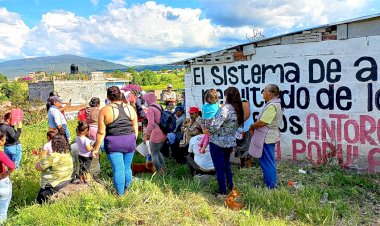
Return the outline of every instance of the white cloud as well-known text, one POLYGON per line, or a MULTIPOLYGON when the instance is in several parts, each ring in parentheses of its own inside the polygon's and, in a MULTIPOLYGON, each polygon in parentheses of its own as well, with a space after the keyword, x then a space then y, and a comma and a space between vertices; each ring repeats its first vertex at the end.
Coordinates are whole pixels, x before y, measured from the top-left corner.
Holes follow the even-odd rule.
POLYGON ((371 0, 283 0, 272 0, 268 1, 256 0, 200 0, 204 6, 205 12, 209 18, 212 18, 214 22, 221 24, 219 25, 240 26, 247 25, 261 27, 265 27, 268 29, 290 29, 295 27, 299 27, 320 25, 331 22, 336 22, 343 19, 349 19, 361 15, 366 11, 371 0))
POLYGON ((99 0, 90 0, 91 3, 95 6, 97 6, 99 2, 99 0))
MULTIPOLYGON (((0 59, 29 56, 57 55, 66 53, 75 54, 101 59, 105 56, 110 56, 127 65, 162 63, 177 61, 248 41, 245 35, 252 36, 253 27, 263 32, 269 36, 273 34, 281 34, 296 29, 323 24, 362 15, 365 9, 368 13, 371 0, 271 0, 267 1, 259 0, 200 0, 203 5, 202 9, 180 8, 174 8, 151 1, 140 4, 131 5, 122 0, 112 0, 100 14, 90 16, 85 18, 68 11, 53 11, 43 14, 40 23, 31 29, 27 27, 18 14, 10 12, 0 7, 0 59)), ((89 0, 96 6, 99 0, 89 0)))
POLYGON ((195 56, 200 56, 208 53, 207 51, 201 50, 203 51, 191 52, 171 52, 167 54, 163 55, 159 55, 145 58, 140 58, 133 56, 128 56, 121 60, 116 62, 117 63, 124 64, 129 66, 138 65, 162 64, 166 64, 181 61, 185 59, 191 58, 195 56))
MULTIPOLYGON (((103 52, 107 51, 108 54, 128 54, 136 50, 151 52, 163 52, 184 48, 189 50, 215 48, 216 46, 223 47, 220 41, 223 38, 235 38, 240 35, 240 39, 244 38, 248 27, 238 28, 229 28, 212 25, 209 19, 201 18, 201 11, 198 9, 184 9, 168 7, 152 2, 147 2, 143 4, 138 4, 127 8, 125 2, 121 0, 114 0, 108 5, 107 10, 100 15, 94 15, 87 18, 80 17, 70 12, 60 11, 50 12, 43 15, 40 24, 31 30, 29 40, 24 49, 29 54, 36 53, 46 55, 55 55, 63 53, 81 54, 84 55, 90 52, 103 52)), ((147 58, 151 59, 164 59, 159 57, 151 58, 150 54, 147 58)))
POLYGON ((19 15, 8 11, 4 8, 0 8, 0 41, 1 39, 0 46, 0 59, 5 59, 14 56, 18 56, 21 54, 20 50, 26 40, 27 35, 29 31, 29 29, 21 19, 19 15))

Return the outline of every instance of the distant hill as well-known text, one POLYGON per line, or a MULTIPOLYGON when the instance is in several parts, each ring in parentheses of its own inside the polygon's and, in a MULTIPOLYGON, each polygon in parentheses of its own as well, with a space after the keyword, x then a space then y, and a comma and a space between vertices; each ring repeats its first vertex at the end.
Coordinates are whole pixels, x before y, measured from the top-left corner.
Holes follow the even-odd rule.
MULTIPOLYGON (((76 64, 80 72, 84 73, 88 72, 97 71, 111 72, 115 70, 125 71, 130 67, 120 64, 118 64, 102 60, 93 59, 79 56, 66 54, 66 55, 53 56, 30 58, 21 59, 2 62, 0 64, 0 73, 8 77, 8 79, 12 79, 16 77, 28 75, 29 72, 45 71, 46 73, 57 72, 63 72, 70 73, 70 64, 76 64)), ((141 71, 148 70, 157 71, 165 68, 166 69, 171 70, 182 66, 164 65, 144 65, 142 66, 133 66, 134 69, 139 72, 141 71)))
POLYGON ((121 64, 117 64, 110 62, 102 60, 98 60, 79 56, 66 54, 67 55, 52 56, 20 59, 2 62, 0 64, 0 73, 8 77, 8 79, 12 79, 19 76, 27 75, 29 72, 44 71, 48 73, 55 72, 65 72, 70 73, 70 64, 77 64, 79 71, 85 73, 85 72, 98 71, 121 69, 127 69, 128 67, 121 64))

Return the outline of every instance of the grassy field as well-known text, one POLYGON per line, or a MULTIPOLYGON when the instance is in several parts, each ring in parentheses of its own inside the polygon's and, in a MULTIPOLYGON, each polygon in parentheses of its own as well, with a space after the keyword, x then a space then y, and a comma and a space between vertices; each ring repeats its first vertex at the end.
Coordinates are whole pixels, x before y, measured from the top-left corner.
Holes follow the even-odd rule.
MULTIPOLYGON (((45 142, 46 121, 23 128, 21 139, 23 147, 23 157, 21 169, 11 175, 11 179, 13 183, 13 193, 7 225, 369 225, 376 222, 380 224, 380 175, 360 175, 348 174, 339 168, 328 166, 317 169, 303 168, 312 170, 311 174, 302 174, 298 172, 299 166, 284 162, 279 163, 278 167, 279 179, 279 187, 273 191, 266 189, 262 182, 262 174, 258 166, 248 169, 240 169, 233 167, 235 184, 241 192, 246 208, 238 212, 232 211, 226 208, 223 201, 213 197, 217 190, 217 183, 214 178, 207 184, 203 186, 193 180, 186 166, 178 165, 168 158, 167 163, 168 173, 158 176, 142 175, 122 197, 115 197, 111 180, 112 173, 106 156, 102 154, 102 177, 103 183, 107 189, 107 193, 100 193, 95 191, 84 194, 77 194, 51 204, 41 205, 34 204, 34 200, 39 189, 39 173, 34 170, 35 156, 31 155, 32 150, 42 146, 45 142), (301 182, 302 186, 297 189, 286 185, 289 180, 301 182), (328 200, 323 205, 320 200, 324 192, 328 193, 328 200)), ((74 135, 75 122, 70 122, 70 129, 74 135)))

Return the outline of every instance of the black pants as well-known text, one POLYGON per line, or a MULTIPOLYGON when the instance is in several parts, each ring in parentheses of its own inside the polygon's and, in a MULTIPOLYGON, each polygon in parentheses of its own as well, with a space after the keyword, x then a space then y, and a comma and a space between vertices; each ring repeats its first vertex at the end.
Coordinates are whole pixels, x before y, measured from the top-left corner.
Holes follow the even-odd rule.
POLYGON ((38 193, 37 198, 37 202, 40 204, 42 204, 46 202, 49 198, 51 196, 70 183, 70 179, 69 181, 66 181, 62 182, 56 186, 54 187, 53 187, 49 184, 46 185, 45 188, 41 188, 38 193))
POLYGON ((213 170, 207 170, 209 171, 202 170, 202 169, 194 160, 194 154, 190 153, 192 154, 188 154, 186 158, 187 162, 187 166, 188 165, 191 172, 192 176, 194 176, 198 174, 204 174, 215 175, 215 171, 213 170))
POLYGON ((181 147, 180 148, 179 143, 174 143, 172 147, 172 154, 173 158, 178 162, 176 163, 185 164, 186 164, 187 160, 186 159, 187 154, 188 156, 188 151, 189 145, 184 146, 186 147, 181 147))
POLYGON ((80 166, 79 175, 83 175, 85 173, 90 173, 92 160, 92 157, 77 156, 79 157, 79 162, 80 166))

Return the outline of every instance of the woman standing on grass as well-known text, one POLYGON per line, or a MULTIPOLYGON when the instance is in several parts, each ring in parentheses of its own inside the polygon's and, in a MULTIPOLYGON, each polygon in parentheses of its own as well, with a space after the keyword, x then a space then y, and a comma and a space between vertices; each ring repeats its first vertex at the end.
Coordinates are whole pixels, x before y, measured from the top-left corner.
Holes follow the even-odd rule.
POLYGON ((227 182, 227 186, 231 191, 233 187, 233 178, 231 169, 230 156, 233 149, 236 145, 236 140, 235 135, 239 127, 243 125, 244 120, 243 113, 243 109, 240 94, 236 87, 229 87, 224 91, 225 99, 225 104, 221 107, 219 109, 215 116, 209 120, 205 119, 206 128, 204 132, 208 132, 211 134, 209 147, 212 159, 216 172, 217 179, 219 187, 219 195, 227 195, 226 180, 227 182))
MULTIPOLYGON (((7 213, 9 205, 11 200, 12 194, 12 184, 9 178, 9 176, 14 169, 15 169, 15 165, 14 164, 7 156, 3 151, 0 151, 0 224, 2 224, 7 218, 7 213)), ((4 145, 6 141, 6 134, 0 131, 0 146, 4 146, 4 145)))
POLYGON ((255 123, 250 126, 250 130, 253 134, 249 150, 250 154, 255 157, 259 158, 264 177, 264 182, 268 188, 272 189, 276 186, 277 180, 276 164, 274 155, 276 143, 280 140, 280 134, 279 127, 282 122, 283 111, 281 106, 280 91, 278 86, 274 84, 268 84, 264 89, 262 94, 266 104, 261 112, 258 117, 259 118, 255 123))
POLYGON ((35 168, 37 171, 41 171, 40 189, 37 198, 37 202, 41 204, 47 201, 49 197, 70 183, 72 178, 71 178, 73 171, 73 159, 70 153, 69 145, 65 136, 62 131, 53 137, 52 141, 52 145, 53 153, 45 155, 40 161, 36 163, 35 168))
MULTIPOLYGON (((87 117, 86 118, 86 122, 89 126, 89 139, 93 141, 95 141, 98 128, 98 121, 100 109, 100 99, 96 97, 93 97, 89 103, 89 107, 86 107, 86 113, 87 117)), ((100 171, 100 163, 98 158, 92 158, 91 168, 91 172, 93 177, 93 179, 97 179, 99 177, 100 171)))
POLYGON ((149 92, 143 95, 144 103, 147 108, 146 116, 148 121, 148 124, 143 137, 143 142, 146 143, 149 139, 149 143, 153 162, 156 169, 158 173, 163 172, 163 168, 165 164, 164 158, 161 152, 164 143, 167 138, 167 135, 163 133, 158 124, 161 118, 161 113, 160 109, 162 108, 156 101, 157 98, 153 92, 149 92))
POLYGON ((0 131, 4 132, 6 135, 6 141, 4 147, 4 151, 7 156, 13 161, 16 167, 16 169, 19 168, 22 156, 22 147, 19 138, 21 134, 22 122, 18 122, 15 126, 11 126, 10 123, 12 119, 12 115, 10 111, 4 115, 3 121, 0 125, 0 131))
POLYGON ((138 122, 137 115, 133 107, 128 104, 124 104, 122 101, 122 96, 120 90, 117 86, 113 86, 107 89, 107 97, 111 103, 101 109, 99 114, 98 129, 96 141, 94 148, 93 157, 97 156, 101 144, 104 139, 104 145, 107 156, 111 164, 113 172, 113 181, 118 195, 123 195, 126 188, 129 188, 132 183, 132 173, 131 166, 136 146, 136 139, 138 135, 138 122))

